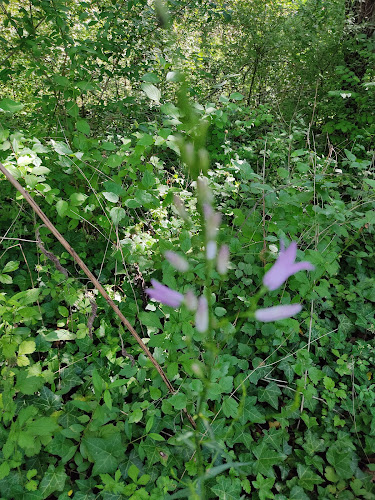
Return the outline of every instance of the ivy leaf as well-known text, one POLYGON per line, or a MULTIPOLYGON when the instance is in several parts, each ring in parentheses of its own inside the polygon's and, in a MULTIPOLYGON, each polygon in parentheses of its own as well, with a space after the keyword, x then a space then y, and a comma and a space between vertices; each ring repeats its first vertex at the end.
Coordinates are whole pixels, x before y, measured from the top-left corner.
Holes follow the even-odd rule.
POLYGON ((354 475, 357 463, 356 458, 351 450, 344 443, 337 441, 329 448, 326 454, 328 462, 333 466, 336 472, 340 479, 349 479, 354 475))
POLYGON ((90 461, 94 462, 94 465, 92 473, 93 475, 105 473, 113 473, 117 470, 123 450, 121 443, 121 437, 119 433, 115 433, 104 439, 102 438, 93 438, 95 437, 84 438, 82 442, 87 449, 90 461))
POLYGON ((258 399, 254 396, 250 397, 246 396, 244 407, 243 414, 240 421, 244 424, 248 422, 253 423, 265 423, 266 421, 265 417, 258 409, 255 404, 258 399))
POLYGON ((36 436, 45 436, 52 435, 59 427, 56 422, 52 418, 48 417, 41 417, 36 420, 32 422, 27 424, 27 430, 31 435, 36 436))
POLYGON ((320 476, 312 471, 310 467, 302 464, 297 464, 297 470, 298 476, 300 480, 299 482, 301 487, 306 490, 311 491, 313 490, 315 485, 322 484, 323 480, 320 476))
POLYGON ((305 442, 303 445, 303 447, 308 454, 308 455, 312 456, 319 452, 323 451, 327 448, 323 439, 319 439, 316 434, 315 434, 309 430, 305 433, 305 442))
POLYGON ((258 493, 260 500, 264 500, 268 498, 272 499, 274 496, 271 490, 274 484, 275 480, 275 478, 264 478, 261 474, 257 474, 256 481, 252 481, 253 486, 258 489, 258 493))
POLYGON ((259 473, 264 475, 266 477, 275 477, 275 475, 272 467, 275 465, 280 465, 282 461, 288 457, 285 454, 272 450, 264 443, 261 443, 258 447, 254 448, 253 452, 257 459, 254 465, 254 473, 257 474, 259 473))
POLYGON ((68 477, 64 471, 63 467, 56 468, 52 465, 50 465, 41 482, 39 486, 39 492, 43 495, 42 498, 45 499, 49 496, 56 491, 63 491, 66 481, 68 477))
POLYGON ((33 404, 40 409, 45 413, 49 411, 55 411, 61 408, 61 397, 53 393, 50 389, 45 386, 43 386, 40 391, 40 394, 32 400, 33 404))
POLYGON ((263 402, 267 402, 273 407, 277 410, 279 405, 278 403, 278 399, 281 394, 281 390, 280 389, 275 382, 272 382, 268 384, 266 388, 261 388, 258 393, 258 397, 259 401, 263 402))
POLYGON ((230 397, 226 397, 223 402, 222 408, 224 415, 228 418, 230 417, 235 418, 237 415, 238 407, 238 403, 234 399, 230 397))
POLYGON ((241 495, 241 484, 240 479, 221 476, 217 477, 217 484, 211 488, 214 494, 221 500, 238 500, 241 495))
POLYGON ((141 87, 149 99, 154 101, 158 103, 160 102, 161 93, 159 89, 152 84, 150 83, 142 83, 141 87))

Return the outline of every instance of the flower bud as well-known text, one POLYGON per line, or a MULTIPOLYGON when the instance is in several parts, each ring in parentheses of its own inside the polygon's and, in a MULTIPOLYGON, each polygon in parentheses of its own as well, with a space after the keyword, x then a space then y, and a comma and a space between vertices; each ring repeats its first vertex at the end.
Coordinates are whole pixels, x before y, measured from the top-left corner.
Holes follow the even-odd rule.
POLYGON ((185 272, 189 269, 189 265, 186 259, 180 256, 174 252, 172 251, 166 251, 164 254, 165 257, 172 266, 177 270, 181 272, 185 272))

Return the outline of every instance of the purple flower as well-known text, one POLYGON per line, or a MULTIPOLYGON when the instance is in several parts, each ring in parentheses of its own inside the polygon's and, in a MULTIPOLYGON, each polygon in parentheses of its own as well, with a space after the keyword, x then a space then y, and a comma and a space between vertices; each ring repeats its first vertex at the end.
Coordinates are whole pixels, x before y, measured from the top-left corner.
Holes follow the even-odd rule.
POLYGON ((275 321, 291 317, 300 312, 302 308, 301 304, 290 304, 288 305, 281 305, 262 309, 258 309, 255 313, 255 317, 258 321, 267 322, 275 321))
POLYGON ((206 332, 208 329, 209 324, 209 320, 208 305, 207 300, 204 296, 200 296, 198 300, 198 305, 195 317, 195 322, 197 330, 202 333, 206 332))
POLYGON ((184 296, 180 293, 164 285, 153 279, 151 280, 152 288, 147 288, 145 291, 151 299, 154 299, 162 303, 171 307, 176 308, 180 306, 184 299, 184 296))
POLYGON ((227 245, 222 245, 218 253, 217 262, 217 267, 218 273, 222 275, 226 274, 228 268, 229 260, 229 249, 227 245))
POLYGON ((206 256, 208 260, 211 260, 215 259, 217 250, 217 245, 216 241, 209 241, 206 246, 206 256))
POLYGON ((177 270, 181 272, 185 272, 189 269, 189 265, 185 258, 182 257, 172 251, 166 251, 164 254, 165 257, 173 267, 177 270))
POLYGON ((273 291, 280 287, 289 277, 301 270, 314 270, 314 266, 310 262, 306 261, 295 263, 297 251, 297 242, 292 242, 286 250, 282 242, 278 259, 269 271, 263 276, 263 284, 271 291, 273 291))

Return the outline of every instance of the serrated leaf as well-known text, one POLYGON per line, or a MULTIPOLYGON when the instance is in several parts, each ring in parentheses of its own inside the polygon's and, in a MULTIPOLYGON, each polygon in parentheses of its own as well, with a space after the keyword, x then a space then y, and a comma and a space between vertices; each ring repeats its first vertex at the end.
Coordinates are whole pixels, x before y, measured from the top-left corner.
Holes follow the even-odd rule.
POLYGON ((159 89, 152 84, 150 83, 142 83, 141 87, 142 89, 150 100, 152 100, 156 102, 160 102, 161 93, 159 89))

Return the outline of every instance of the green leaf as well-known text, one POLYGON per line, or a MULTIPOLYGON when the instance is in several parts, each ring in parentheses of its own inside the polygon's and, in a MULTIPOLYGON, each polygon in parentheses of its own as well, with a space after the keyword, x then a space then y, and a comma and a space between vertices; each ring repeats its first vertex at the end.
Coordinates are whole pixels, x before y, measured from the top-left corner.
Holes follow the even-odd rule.
POLYGON ((146 326, 157 328, 158 330, 162 330, 163 328, 161 324, 160 319, 157 313, 153 312, 142 311, 139 315, 139 319, 142 324, 146 326))
POLYGON ((88 196, 83 193, 78 192, 76 193, 71 194, 70 199, 72 206, 77 207, 75 206, 79 206, 83 204, 87 198, 87 197, 88 196))
POLYGON ((163 438, 160 434, 156 433, 149 433, 149 437, 154 440, 157 441, 165 441, 164 436, 163 438))
POLYGON ((302 464, 297 464, 297 471, 299 479, 299 485, 304 489, 310 491, 314 489, 315 485, 322 484, 323 480, 320 476, 313 472, 310 467, 302 464))
POLYGON ((12 284, 13 282, 13 280, 11 276, 4 274, 0 274, 0 283, 7 284, 12 284))
POLYGON ((234 400, 234 399, 230 397, 226 397, 223 402, 222 409, 225 416, 229 418, 229 417, 234 418, 237 416, 238 406, 238 402, 234 400))
POLYGON ((40 389, 44 384, 44 378, 40 376, 28 376, 28 373, 25 371, 21 371, 17 376, 16 389, 20 391, 26 395, 31 395, 40 390, 40 389))
POLYGON ((59 467, 55 468, 53 465, 50 465, 41 482, 38 488, 39 492, 42 494, 42 498, 45 499, 53 493, 57 491, 63 491, 64 489, 65 483, 68 477, 64 471, 64 467, 59 467))
POLYGON ((238 500, 241 496, 241 484, 240 479, 228 477, 220 476, 216 480, 216 485, 211 487, 211 489, 217 498, 221 500, 238 500))
POLYGON ((35 352, 36 346, 35 342, 33 341, 24 341, 20 344, 19 348, 18 353, 20 355, 32 354, 31 353, 35 352))
POLYGON ((0 109, 12 113, 16 113, 16 112, 21 110, 24 106, 24 105, 11 99, 7 98, 4 98, 0 100, 0 109))
POLYGON ((120 461, 120 457, 123 457, 124 451, 121 441, 121 435, 117 432, 116 434, 112 434, 104 439, 91 437, 82 439, 82 441, 88 452, 90 461, 94 461, 94 465, 92 473, 93 475, 105 473, 114 473, 117 469, 120 461))
POLYGON ((336 472, 340 479, 348 479, 352 477, 355 473, 357 464, 357 460, 352 450, 348 448, 348 446, 343 443, 339 441, 337 441, 328 449, 326 454, 328 462, 333 466, 336 472))
POLYGON ((117 203, 119 200, 119 196, 116 194, 112 192, 102 192, 103 196, 109 201, 113 203, 117 203))
POLYGON ((129 423, 135 423, 139 422, 142 418, 143 417, 143 413, 141 409, 137 408, 129 415, 129 423))
POLYGON ((121 220, 125 218, 126 214, 124 209, 120 207, 115 207, 110 210, 109 214, 112 220, 113 224, 115 224, 117 227, 121 220))
POLYGON ((288 457, 285 454, 272 450, 264 443, 262 443, 253 450, 254 455, 256 456, 257 460, 254 465, 254 474, 260 473, 267 477, 275 477, 275 475, 272 467, 275 465, 280 465, 282 461, 288 457))
POLYGON ((271 382, 265 387, 267 388, 260 388, 258 392, 258 397, 259 401, 268 403, 273 407, 278 410, 279 402, 278 404, 278 399, 281 394, 281 390, 280 389, 275 382, 271 382))
POLYGON ((233 92, 235 93, 230 94, 229 98, 234 100, 239 101, 244 99, 244 97, 241 93, 237 92, 233 92))
POLYGON ((44 339, 50 342, 61 341, 71 340, 76 339, 76 334, 67 330, 63 329, 59 329, 51 332, 46 335, 45 335, 44 339))
POLYGON ((159 78, 156 74, 152 73, 145 73, 147 74, 143 75, 142 79, 144 82, 157 83, 159 82, 159 78))
POLYGON ((141 87, 149 99, 159 103, 160 101, 161 93, 159 89, 152 84, 150 83, 142 83, 141 87))
POLYGON ((4 273, 11 272, 17 270, 19 266, 19 262, 17 261, 9 261, 5 266, 2 272, 4 273))
POLYGON ((109 409, 110 410, 112 410, 112 398, 109 390, 107 388, 104 392, 103 397, 104 402, 109 409))
POLYGON ((186 395, 180 392, 176 394, 175 394, 171 397, 169 401, 173 405, 176 410, 181 410, 185 408, 186 408, 187 400, 187 399, 186 395))
POLYGON ((138 473, 139 475, 139 469, 133 464, 129 466, 128 473, 129 477, 133 480, 133 482, 137 483, 138 473))
POLYGON ((64 200, 59 200, 56 204, 56 209, 59 216, 62 217, 65 215, 68 210, 69 206, 67 202, 64 200))
POLYGON ((59 427, 57 423, 52 418, 48 417, 40 417, 39 419, 27 424, 27 430, 31 435, 38 436, 45 436, 52 435, 59 427))
POLYGON ((85 120, 79 120, 76 122, 76 126, 77 130, 88 136, 90 133, 90 127, 87 121, 85 120))

